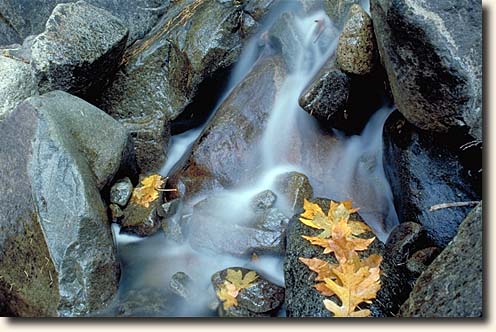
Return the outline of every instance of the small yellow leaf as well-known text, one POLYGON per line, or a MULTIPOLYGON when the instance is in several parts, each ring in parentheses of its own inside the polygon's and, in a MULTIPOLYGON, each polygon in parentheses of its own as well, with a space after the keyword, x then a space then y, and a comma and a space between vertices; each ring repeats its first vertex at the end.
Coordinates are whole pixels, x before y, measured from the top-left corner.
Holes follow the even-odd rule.
POLYGON ((147 208, 149 207, 150 203, 158 199, 159 195, 158 189, 162 189, 161 188, 165 180, 158 174, 154 174, 144 178, 140 183, 140 185, 134 189, 132 194, 131 201, 143 206, 147 208))
POLYGON ((227 269, 226 279, 217 292, 216 291, 218 298, 225 303, 223 303, 224 309, 227 309, 238 304, 236 298, 241 290, 250 287, 254 281, 258 278, 257 272, 251 271, 247 272, 243 278, 242 270, 227 269))

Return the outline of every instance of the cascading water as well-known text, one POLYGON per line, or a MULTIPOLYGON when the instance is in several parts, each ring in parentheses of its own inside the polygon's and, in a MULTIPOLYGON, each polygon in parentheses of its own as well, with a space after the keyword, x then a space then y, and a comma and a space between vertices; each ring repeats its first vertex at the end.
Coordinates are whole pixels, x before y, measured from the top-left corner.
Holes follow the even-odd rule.
MULTIPOLYGON (((253 196, 265 189, 273 189, 275 177, 289 171, 299 171, 309 176, 315 196, 337 200, 352 199, 360 209, 360 214, 381 240, 385 241, 390 230, 398 222, 392 201, 392 194, 385 177, 382 162, 382 130, 384 123, 391 111, 389 107, 382 108, 371 118, 361 135, 347 137, 338 132, 332 134, 323 132, 312 117, 298 106, 298 99, 305 88, 335 50, 339 33, 323 11, 317 11, 303 17, 294 16, 297 38, 300 44, 295 46, 296 54, 286 55, 292 66, 278 94, 256 153, 262 157, 253 168, 257 170, 257 174, 248 185, 224 190, 220 199, 230 209, 220 209, 216 206, 211 206, 219 222, 211 227, 220 227, 233 220, 240 224, 246 222, 247 217, 232 218, 248 213, 246 207, 253 196), (294 154, 295 146, 299 152, 294 154)), ((195 282, 196 305, 186 307, 173 315, 197 316, 209 314, 208 303, 214 296, 209 277, 215 272, 231 266, 242 266, 256 270, 277 284, 284 283, 281 257, 262 256, 256 261, 208 252, 200 252, 192 248, 186 240, 182 245, 167 240, 161 232, 135 243, 132 237, 117 235, 117 239, 123 272, 118 295, 123 298, 130 290, 144 287, 165 288, 172 275, 179 271, 186 272, 195 282)), ((231 78, 226 95, 250 70, 260 56, 266 56, 257 46, 266 36, 267 31, 281 11, 279 7, 274 13, 270 14, 258 34, 249 41, 231 78)), ((168 159, 161 171, 162 176, 167 176, 179 160, 183 159, 204 129, 200 127, 173 137, 169 148, 168 159)), ((290 218, 289 209, 279 206, 290 218)), ((184 218, 183 214, 174 218, 184 218)))

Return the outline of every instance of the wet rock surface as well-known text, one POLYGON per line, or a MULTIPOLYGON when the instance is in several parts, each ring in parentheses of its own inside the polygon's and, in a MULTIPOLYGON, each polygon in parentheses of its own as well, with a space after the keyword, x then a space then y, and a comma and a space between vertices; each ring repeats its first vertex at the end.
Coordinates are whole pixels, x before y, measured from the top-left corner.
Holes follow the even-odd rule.
MULTIPOLYGON (((299 257, 310 258, 318 258, 333 263, 337 263, 333 255, 323 254, 323 249, 319 247, 312 245, 306 240, 301 235, 316 236, 320 231, 306 226, 299 221, 299 213, 290 220, 287 236, 287 247, 284 260, 285 296, 285 301, 286 315, 289 317, 331 317, 330 311, 326 310, 323 304, 324 297, 313 287, 316 282, 314 281, 316 274, 310 270, 303 263, 299 261, 299 257)), ((371 254, 378 254, 382 256, 384 253, 384 246, 380 241, 376 240, 370 246, 368 250, 363 252, 361 255, 368 256, 371 254)), ((326 199, 318 198, 312 201, 318 204, 323 209, 324 213, 328 212, 330 200, 326 199)), ((362 220, 359 216, 354 213, 353 218, 356 220, 362 220)), ((374 235, 369 233, 363 235, 368 238, 374 235)))
POLYGON ((128 31, 122 22, 106 11, 90 5, 83 1, 79 1, 75 3, 57 5, 48 20, 44 32, 35 38, 31 50, 31 64, 41 92, 46 92, 57 89, 66 91, 79 96, 98 95, 105 86, 109 77, 115 73, 122 58, 128 35, 128 31))
POLYGON ((313 195, 313 189, 307 176, 301 173, 295 172, 290 172, 281 175, 277 177, 275 181, 275 185, 276 191, 280 193, 281 197, 286 201, 289 206, 290 210, 294 213, 302 210, 304 201, 305 199, 310 200, 313 195))
MULTIPOLYGON (((257 273, 258 277, 250 287, 240 290, 236 298, 239 305, 224 309, 221 303, 219 307, 219 317, 268 317, 277 315, 277 311, 282 305, 284 301, 284 288, 276 285, 268 281, 261 275, 257 273)), ((230 267, 230 268, 217 272, 211 278, 213 286, 216 291, 221 287, 226 279, 228 269, 238 271, 242 271, 242 276, 251 271, 240 267, 230 267)))
POLYGON ((268 117, 285 74, 284 65, 279 57, 269 57, 261 60, 244 80, 231 93, 219 108, 211 121, 206 127, 197 142, 193 145, 191 155, 182 168, 181 168, 171 176, 171 184, 178 187, 181 195, 188 197, 198 194, 248 181, 253 174, 253 169, 251 165, 256 157, 258 140, 266 125, 268 117))
POLYGON ((177 295, 184 299, 185 301, 190 302, 194 301, 194 296, 192 286, 194 281, 186 273, 182 272, 176 272, 171 278, 169 284, 169 288, 177 295))
POLYGON ((432 262, 439 253, 439 249, 436 247, 428 247, 415 252, 407 261, 407 269, 411 272, 415 274, 420 275, 423 271, 427 269, 428 265, 432 262))
POLYGON ((441 132, 445 132, 453 128, 462 128, 470 133, 474 139, 482 140, 482 113, 481 109, 482 93, 482 8, 480 0, 463 0, 455 6, 448 0, 423 2, 400 0, 371 0, 371 12, 382 61, 387 72, 396 105, 408 121, 423 129, 441 132))
POLYGON ((346 118, 346 112, 350 90, 351 79, 339 69, 335 67, 333 60, 327 62, 325 66, 321 69, 308 88, 305 89, 299 100, 300 106, 307 112, 315 117, 321 122, 326 124, 330 127, 337 128, 342 127, 341 120, 346 118))
MULTIPOLYGON (((235 2, 203 1, 178 1, 170 6, 159 22, 145 38, 128 49, 125 56, 124 65, 118 73, 115 80, 98 103, 100 107, 122 123, 130 130, 135 138, 137 155, 142 172, 154 170, 161 166, 165 159, 164 147, 168 142, 170 122, 184 112, 195 96, 200 83, 212 77, 215 73, 226 69, 234 63, 240 54, 242 42, 251 29, 245 31, 243 23, 251 17, 243 11, 241 6, 235 2), (183 25, 187 22, 187 28, 183 25)), ((181 122, 192 122, 182 126, 183 131, 197 125, 196 117, 204 118, 210 110, 204 109, 204 103, 188 111, 181 122)), ((218 93, 212 90, 210 94, 218 93)))
MULTIPOLYGON (((23 39, 30 35, 36 35, 44 31, 46 22, 56 5, 62 3, 72 3, 78 0, 45 0, 41 1, 23 0, 3 0, 0 4, 0 16, 3 18, 0 21, 0 45, 7 45, 15 43, 21 43, 23 39)), ((85 2, 109 12, 114 16, 122 20, 130 31, 128 45, 141 38, 151 29, 158 19, 167 9, 171 2, 168 0, 119 0, 118 2, 111 0, 85 0, 85 2), (159 10, 152 10, 156 8, 159 10)))
POLYGON ((352 5, 358 4, 362 1, 358 0, 328 0, 323 2, 324 10, 325 8, 326 13, 337 26, 341 27, 345 24, 347 16, 349 12, 352 5))
POLYGON ((405 222, 396 226, 392 231, 384 246, 383 256, 383 260, 380 267, 382 272, 381 277, 381 288, 378 292, 370 308, 373 316, 380 317, 396 317, 400 307, 408 296, 412 288, 417 275, 409 271, 406 265, 409 258, 413 253, 430 245, 430 243, 422 226, 416 223, 410 222, 405 222))
POLYGON ((359 4, 353 4, 350 9, 342 32, 339 38, 338 45, 336 50, 338 67, 345 72, 358 75, 364 75, 372 72, 378 59, 377 48, 373 28, 372 20, 359 4))
POLYGON ((20 104, 0 125, 2 134, 1 143, 0 175, 4 190, 8 193, 0 196, 0 276, 0 298, 12 314, 18 316, 81 316, 98 309, 110 301, 117 288, 119 270, 105 207, 99 192, 129 160, 129 138, 124 128, 102 111, 78 98, 63 92, 56 91, 37 97, 33 97, 20 104))
MULTIPOLYGON (((414 221, 419 223, 424 227, 434 244, 443 249, 455 235, 460 224, 470 210, 470 206, 446 208, 430 211, 431 206, 443 203, 474 201, 480 200, 480 187, 476 184, 480 181, 475 170, 469 173, 462 163, 461 152, 456 143, 461 137, 453 137, 448 141, 436 135, 418 130, 408 123, 399 113, 395 112, 390 116, 385 125, 384 134, 384 163, 385 171, 393 192, 395 206, 400 221, 414 221)), ((481 154, 476 153, 471 159, 480 165, 481 154)))
POLYGON ((407 317, 482 317, 483 311, 483 253, 482 244, 483 238, 482 227, 482 202, 476 208, 471 211, 461 225, 455 238, 450 243, 422 274, 416 282, 413 290, 408 299, 401 308, 401 315, 407 317))
POLYGON ((161 199, 157 199, 148 206, 148 207, 132 202, 123 210, 123 217, 121 223, 123 233, 130 233, 142 237, 152 235, 160 229, 161 224, 161 220, 157 212, 159 208, 161 199))
POLYGON ((269 190, 265 190, 255 195, 251 201, 250 205, 252 209, 256 212, 256 211, 265 210, 271 208, 275 204, 277 197, 275 193, 273 191, 269 190))
POLYGON ((219 195, 210 197, 196 204, 193 208, 193 213, 188 225, 189 231, 189 242, 193 248, 202 251, 229 254, 236 256, 249 256, 253 254, 283 254, 285 247, 285 231, 289 220, 279 209, 273 208, 250 214, 249 207, 236 208, 236 202, 228 196, 219 195))

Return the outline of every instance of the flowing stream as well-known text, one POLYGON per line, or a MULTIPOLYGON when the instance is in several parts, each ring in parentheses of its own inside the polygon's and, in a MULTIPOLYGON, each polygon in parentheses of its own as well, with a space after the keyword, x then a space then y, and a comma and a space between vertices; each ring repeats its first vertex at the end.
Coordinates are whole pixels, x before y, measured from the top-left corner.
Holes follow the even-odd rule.
MULTIPOLYGON (((302 17, 295 15, 295 26, 301 45, 297 46, 298 51, 290 61, 294 64, 281 87, 259 144, 261 160, 253 167, 258 167, 257 176, 247 185, 227 190, 222 194, 231 213, 242 213, 251 198, 262 190, 273 189, 273 182, 278 175, 290 171, 298 171, 308 176, 314 189, 314 196, 337 200, 352 199, 355 206, 360 207, 360 214, 373 230, 381 241, 385 241, 390 231, 398 222, 392 201, 392 193, 385 176, 382 161, 382 128, 392 108, 386 105, 375 113, 360 135, 346 136, 340 132, 326 133, 319 128, 315 120, 298 105, 298 98, 335 50, 339 33, 324 11, 317 11, 302 17), (296 145, 303 151, 301 158, 288 158, 296 145), (319 23, 325 27, 323 31, 319 31, 319 23)), ((122 268, 122 275, 118 295, 123 298, 131 289, 154 288, 166 288, 172 275, 179 271, 185 272, 196 281, 195 304, 186 306, 173 315, 196 316, 211 315, 207 304, 215 297, 209 278, 215 272, 231 266, 241 266, 255 269, 277 284, 284 285, 282 258, 274 256, 262 256, 256 261, 224 255, 199 252, 193 249, 186 240, 182 245, 167 240, 162 232, 143 239, 119 233, 118 226, 114 227, 122 268)), ((259 44, 267 31, 281 12, 291 10, 291 5, 287 5, 268 14, 260 30, 246 45, 238 63, 234 69, 227 89, 217 106, 247 74, 260 56, 264 56, 264 51, 260 52, 259 44)), ((186 157, 195 141, 205 129, 200 127, 172 137, 167 160, 160 172, 163 176, 167 176, 178 162, 186 157)), ((284 212, 291 211, 286 207, 280 207, 284 212)))

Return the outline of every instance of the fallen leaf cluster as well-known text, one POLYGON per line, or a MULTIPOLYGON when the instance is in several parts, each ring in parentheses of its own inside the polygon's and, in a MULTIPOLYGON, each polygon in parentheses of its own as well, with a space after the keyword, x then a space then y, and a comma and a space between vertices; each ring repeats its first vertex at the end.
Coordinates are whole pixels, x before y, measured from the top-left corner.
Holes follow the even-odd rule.
POLYGON ((165 181, 163 177, 157 174, 154 174, 143 178, 139 185, 132 191, 131 201, 148 208, 151 203, 156 200, 159 196, 159 192, 165 181))
POLYGON ((225 310, 233 306, 237 306, 238 303, 236 298, 241 290, 250 287, 252 284, 258 277, 257 273, 253 271, 248 272, 243 276, 241 270, 228 269, 227 274, 223 283, 216 292, 219 299, 223 302, 223 306, 225 310))
POLYGON ((304 205, 304 211, 300 216, 300 221, 310 227, 323 230, 317 237, 302 236, 312 244, 323 247, 325 254, 334 254, 338 263, 334 264, 315 258, 304 258, 300 257, 300 261, 317 274, 315 280, 319 282, 313 287, 323 295, 329 297, 334 295, 341 301, 340 305, 330 299, 324 299, 324 307, 333 313, 335 317, 370 317, 370 310, 358 308, 361 303, 371 303, 380 288, 380 264, 382 260, 381 256, 373 254, 364 259, 359 258, 358 252, 366 250, 376 237, 365 239, 356 236, 372 230, 365 223, 355 220, 350 220, 351 215, 358 210, 352 208, 352 201, 347 201, 339 203, 331 201, 327 216, 318 205, 305 200, 304 205))

